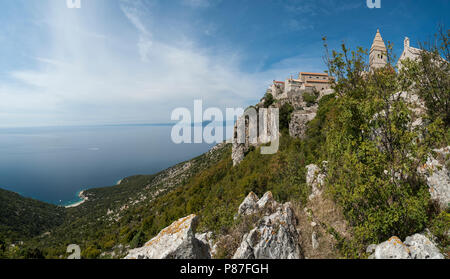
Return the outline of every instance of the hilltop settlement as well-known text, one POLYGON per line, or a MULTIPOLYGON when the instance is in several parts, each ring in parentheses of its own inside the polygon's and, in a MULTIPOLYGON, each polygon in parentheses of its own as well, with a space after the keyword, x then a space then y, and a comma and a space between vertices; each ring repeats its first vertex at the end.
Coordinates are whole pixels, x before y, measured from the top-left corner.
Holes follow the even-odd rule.
POLYGON ((258 104, 250 107, 258 112, 268 110, 267 119, 257 128, 257 140, 249 140, 250 118, 245 114, 236 121, 233 143, 221 143, 203 155, 153 175, 141 175, 125 178, 117 186, 87 190, 82 193, 84 202, 75 207, 63 208, 25 199, 17 195, 0 191, 0 203, 5 204, 0 215, 0 258, 68 258, 67 245, 79 245, 82 258, 161 259, 300 259, 333 258, 390 259, 444 259, 449 257, 450 217, 450 125, 449 108, 450 76, 448 38, 449 32, 441 32, 440 45, 428 49, 411 47, 409 38, 404 39, 403 52, 397 62, 392 62, 391 50, 378 29, 369 51, 362 49, 352 51, 343 46, 341 50, 329 52, 325 41, 328 71, 323 73, 302 72, 283 81, 273 81, 258 104), (269 155, 261 154, 262 148, 274 142, 278 143, 278 152, 269 155), (238 133, 237 127, 244 127, 244 135, 238 133), (270 108, 279 110, 278 116, 272 113, 270 108))

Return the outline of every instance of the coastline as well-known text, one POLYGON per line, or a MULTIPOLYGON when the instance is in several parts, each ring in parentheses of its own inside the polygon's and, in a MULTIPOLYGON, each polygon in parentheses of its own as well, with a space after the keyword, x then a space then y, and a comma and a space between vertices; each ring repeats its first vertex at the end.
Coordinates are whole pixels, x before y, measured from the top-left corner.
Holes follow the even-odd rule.
POLYGON ((84 196, 84 191, 80 191, 78 195, 79 198, 83 200, 80 201, 72 204, 70 204, 66 206, 63 207, 67 208, 72 208, 77 207, 82 204, 86 202, 88 199, 88 197, 84 196))

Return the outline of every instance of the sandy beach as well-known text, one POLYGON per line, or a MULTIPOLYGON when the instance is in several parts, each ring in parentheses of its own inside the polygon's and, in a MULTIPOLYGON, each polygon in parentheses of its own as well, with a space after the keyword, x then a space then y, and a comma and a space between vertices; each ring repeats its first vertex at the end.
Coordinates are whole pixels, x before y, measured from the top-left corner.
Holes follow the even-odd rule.
POLYGON ((72 208, 77 207, 82 204, 88 200, 88 197, 86 197, 82 194, 84 194, 84 191, 81 191, 78 196, 83 200, 79 202, 77 202, 77 203, 66 206, 64 207, 67 208, 72 208))

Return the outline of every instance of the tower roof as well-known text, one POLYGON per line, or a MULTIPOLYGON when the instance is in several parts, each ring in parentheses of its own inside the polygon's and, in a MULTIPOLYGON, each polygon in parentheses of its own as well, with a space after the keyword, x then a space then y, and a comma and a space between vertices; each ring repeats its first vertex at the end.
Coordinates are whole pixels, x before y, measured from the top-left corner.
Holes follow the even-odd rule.
POLYGON ((385 52, 387 51, 385 44, 381 36, 379 29, 377 29, 377 32, 372 45, 371 48, 371 53, 373 50, 377 50, 385 52))

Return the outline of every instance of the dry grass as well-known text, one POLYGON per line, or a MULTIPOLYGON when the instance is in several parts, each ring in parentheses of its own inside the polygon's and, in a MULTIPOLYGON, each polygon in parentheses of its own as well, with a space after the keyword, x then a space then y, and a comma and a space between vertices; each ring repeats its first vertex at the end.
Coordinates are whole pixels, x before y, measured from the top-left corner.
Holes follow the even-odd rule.
POLYGON ((351 236, 350 230, 344 217, 338 207, 331 199, 327 198, 323 195, 316 197, 312 200, 308 202, 307 206, 303 207, 298 204, 294 204, 294 211, 298 220, 298 224, 297 228, 300 235, 299 241, 306 258, 313 259, 331 259, 342 258, 337 248, 337 241, 333 235, 326 229, 329 227, 333 228, 340 236, 349 239, 351 236), (316 235, 316 238, 319 244, 318 249, 313 249, 312 240, 312 236, 315 231, 316 235))

